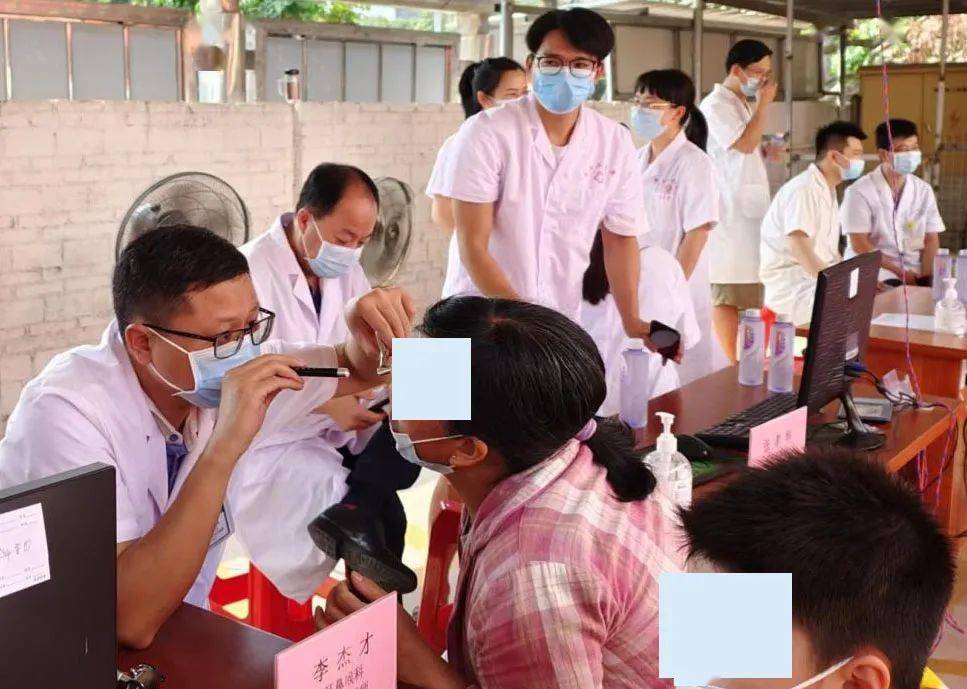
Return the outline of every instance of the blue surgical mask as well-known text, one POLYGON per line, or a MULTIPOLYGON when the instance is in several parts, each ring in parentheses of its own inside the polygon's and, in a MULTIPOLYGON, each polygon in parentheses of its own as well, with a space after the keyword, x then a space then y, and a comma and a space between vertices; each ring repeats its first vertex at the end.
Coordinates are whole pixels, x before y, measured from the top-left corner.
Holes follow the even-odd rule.
POLYGON ((918 149, 913 151, 899 152, 893 154, 893 167, 896 172, 904 175, 911 174, 919 167, 922 161, 922 153, 918 149))
POLYGON ((750 77, 744 82, 740 84, 740 89, 746 97, 752 98, 756 96, 761 87, 761 79, 757 77, 750 77))
MULTIPOLYGON (((363 247, 352 248, 330 243, 324 240, 314 218, 310 216, 310 220, 321 243, 319 251, 315 257, 308 257, 306 251, 308 265, 317 277, 325 279, 341 277, 346 274, 359 262, 363 247)), ((303 249, 305 252, 305 240, 303 236, 303 249)))
POLYGON ((645 108, 638 106, 634 106, 631 111, 630 122, 633 131, 641 138, 649 141, 657 137, 664 131, 664 126, 660 123, 662 112, 651 108, 645 108))
POLYGON ((228 371, 244 364, 260 355, 260 347, 252 343, 250 338, 246 335, 238 352, 229 357, 220 359, 216 358, 212 347, 194 351, 188 351, 156 331, 152 330, 156 335, 169 344, 187 355, 195 384, 193 390, 184 390, 173 384, 159 372, 152 362, 150 368, 160 380, 176 391, 173 396, 181 397, 193 405, 202 408, 217 408, 220 404, 222 382, 228 371))
POLYGON ((448 464, 429 462, 420 458, 417 454, 414 445, 428 442, 459 438, 465 436, 459 435, 454 435, 413 441, 408 434, 394 431, 391 427, 391 432, 394 438, 397 451, 401 456, 409 462, 419 467, 444 475, 448 475, 454 472, 453 467, 448 464))
POLYGON ((857 179, 862 175, 865 168, 865 161, 860 158, 849 159, 849 166, 841 171, 843 179, 848 181, 857 179))
POLYGON ((594 76, 582 77, 574 77, 568 69, 563 69, 557 74, 549 75, 535 69, 532 89, 537 99, 545 109, 552 113, 560 115, 570 113, 582 105, 592 94, 594 90, 594 76))

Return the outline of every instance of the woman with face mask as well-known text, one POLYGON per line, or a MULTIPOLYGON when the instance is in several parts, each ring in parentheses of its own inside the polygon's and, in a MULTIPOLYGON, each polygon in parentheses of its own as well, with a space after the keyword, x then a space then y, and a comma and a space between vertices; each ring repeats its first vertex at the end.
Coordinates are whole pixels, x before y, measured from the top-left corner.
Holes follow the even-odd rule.
POLYGON ((634 133, 646 143, 638 152, 643 179, 646 211, 653 230, 648 241, 676 256, 687 279, 701 334, 698 344, 683 361, 679 371, 682 385, 727 366, 729 361, 712 332, 708 241, 719 220, 718 180, 712 160, 705 152, 709 131, 704 116, 695 104, 695 86, 689 76, 677 69, 648 71, 638 77, 630 120, 634 133))
MULTIPOLYGON (((502 57, 483 59, 467 67, 461 77, 458 89, 466 118, 470 118, 483 110, 499 106, 517 99, 528 92, 526 75, 523 67, 513 59, 502 57)), ((439 150, 425 193, 431 200, 431 218, 438 228, 449 234, 454 228, 453 213, 450 198, 441 193, 447 153, 455 135, 450 135, 444 142, 439 150)))
MULTIPOLYGON (((658 576, 661 571, 680 571, 681 563, 670 504, 656 488, 655 478, 634 452, 629 428, 593 417, 606 395, 603 363, 590 336, 568 318, 548 308, 518 301, 477 297, 452 297, 429 308, 420 329, 425 337, 471 339, 471 421, 397 421, 395 432, 400 452, 422 466, 443 473, 465 503, 466 531, 462 541, 461 566, 448 645, 448 664, 423 642, 411 620, 401 613, 399 625, 399 681, 418 687, 607 687, 619 689, 667 686, 658 676, 657 615, 658 576)), ((330 597, 320 624, 331 623, 364 604, 344 583, 330 597)), ((352 586, 366 600, 381 595, 371 582, 352 576, 352 586)))

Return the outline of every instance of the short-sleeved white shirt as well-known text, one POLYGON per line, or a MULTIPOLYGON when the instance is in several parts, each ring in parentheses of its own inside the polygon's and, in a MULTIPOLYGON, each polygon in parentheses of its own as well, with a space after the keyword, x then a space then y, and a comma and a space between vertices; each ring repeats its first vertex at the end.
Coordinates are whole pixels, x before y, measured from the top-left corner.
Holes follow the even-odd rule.
MULTIPOLYGON (((706 336, 699 328, 684 274, 676 258, 663 248, 656 246, 647 246, 640 249, 639 311, 642 319, 646 321, 657 320, 680 331, 687 358, 696 344, 706 336)), ((620 316, 612 296, 608 296, 596 305, 582 302, 579 322, 593 338, 605 363, 608 395, 598 414, 608 416, 618 413, 620 401, 621 354, 624 349, 642 346, 641 341, 628 338, 623 329, 620 316)), ((673 362, 662 363, 660 355, 653 353, 649 364, 652 386, 651 396, 655 397, 680 387, 678 365, 673 362)))
MULTIPOLYGON (((494 220, 488 250, 520 297, 527 300, 544 304, 576 319, 581 302, 581 280, 588 264, 590 249, 599 224, 616 234, 634 236, 647 232, 638 162, 630 133, 618 124, 583 105, 571 139, 558 160, 537 113, 533 94, 496 108, 483 111, 463 123, 448 153, 442 195, 465 202, 494 203, 494 220)), ((451 240, 449 261, 443 296, 480 293, 461 261, 455 237, 451 240)))
POLYGON ((786 238, 797 230, 805 233, 811 241, 813 250, 820 261, 827 267, 841 260, 839 252, 839 210, 835 190, 830 187, 822 173, 815 164, 810 164, 807 169, 787 182, 777 193, 762 223, 761 278, 765 288, 765 305, 778 314, 790 315, 797 325, 807 323, 811 319, 816 280, 805 271, 787 248, 786 238))
MULTIPOLYGON (((935 195, 929 184, 915 175, 907 175, 894 211, 893 190, 883 173, 882 166, 877 168, 859 179, 846 190, 840 210, 843 234, 869 234, 871 243, 887 258, 895 262, 899 261, 900 253, 897 242, 897 236, 903 245, 903 261, 906 269, 919 273, 921 269, 921 257, 926 234, 943 233, 945 226, 939 212, 935 195)), ((882 268, 880 276, 881 280, 900 277, 882 268)), ((848 243, 845 257, 850 258, 857 254, 848 243)))
POLYGON ((455 134, 448 137, 439 148, 431 174, 425 190, 426 196, 432 199, 441 194, 444 187, 443 175, 447 167, 447 158, 456 135, 455 134))
POLYGON ((709 238, 711 282, 720 284, 759 282, 759 236, 761 221, 769 206, 770 196, 768 176, 762 155, 758 148, 748 155, 731 147, 741 137, 753 116, 753 111, 748 103, 726 87, 717 84, 699 106, 709 126, 708 153, 716 167, 721 210, 719 227, 709 238))

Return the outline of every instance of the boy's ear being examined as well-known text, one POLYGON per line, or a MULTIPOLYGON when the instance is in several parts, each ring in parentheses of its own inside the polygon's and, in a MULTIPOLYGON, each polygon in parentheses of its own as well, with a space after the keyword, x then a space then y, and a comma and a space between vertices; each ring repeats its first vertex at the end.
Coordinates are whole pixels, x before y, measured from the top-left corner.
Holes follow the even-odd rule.
MULTIPOLYGON (((891 677, 889 664, 883 655, 877 651, 871 650, 856 655, 844 668, 844 680, 839 686, 835 686, 831 689, 882 689, 890 689, 891 677)), ((838 679, 839 673, 833 676, 838 679)))

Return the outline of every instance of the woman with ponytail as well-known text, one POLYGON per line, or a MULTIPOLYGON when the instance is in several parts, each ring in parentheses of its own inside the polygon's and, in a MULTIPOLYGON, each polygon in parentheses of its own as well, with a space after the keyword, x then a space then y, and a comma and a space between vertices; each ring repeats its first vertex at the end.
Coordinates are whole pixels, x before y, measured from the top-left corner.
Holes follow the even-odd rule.
POLYGON ((646 142, 639 152, 647 214, 652 230, 647 239, 677 256, 687 279, 701 332, 701 340, 683 361, 680 372, 683 385, 726 366, 729 362, 712 331, 709 256, 705 249, 709 235, 719 221, 719 199, 714 164, 705 151, 708 135, 706 120, 696 105, 696 90, 691 78, 679 69, 651 70, 638 77, 630 120, 634 133, 646 142))
MULTIPOLYGON (((498 106, 522 96, 527 92, 527 82, 524 68, 514 60, 502 56, 473 63, 464 70, 459 82, 458 90, 466 118, 470 118, 483 110, 498 106)), ((446 155, 453 136, 445 140, 438 153, 425 193, 432 200, 431 216, 434 223, 447 234, 453 231, 454 223, 450 199, 440 193, 443 186, 443 176, 446 172, 446 155)))
MULTIPOLYGON (((606 394, 603 363, 591 337, 567 317, 546 307, 512 300, 454 296, 429 308, 420 329, 427 338, 470 338, 472 419, 456 421, 396 421, 394 432, 402 455, 444 475, 463 500, 466 523, 446 663, 421 640, 412 619, 399 615, 399 682, 418 687, 605 687, 616 689, 668 687, 658 676, 658 577, 661 571, 680 571, 683 565, 672 507, 656 488, 655 478, 633 449, 633 437, 628 427, 594 417, 606 394)), ((321 624, 340 619, 382 593, 366 579, 351 577, 357 596, 343 583, 330 596, 321 624)))

